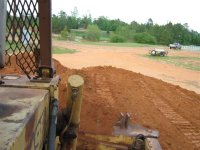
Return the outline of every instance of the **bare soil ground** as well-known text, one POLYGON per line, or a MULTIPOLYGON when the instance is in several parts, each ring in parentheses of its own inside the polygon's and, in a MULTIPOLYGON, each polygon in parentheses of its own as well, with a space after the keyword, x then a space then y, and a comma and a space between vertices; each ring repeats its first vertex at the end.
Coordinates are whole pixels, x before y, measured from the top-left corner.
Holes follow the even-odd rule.
MULTIPOLYGON (((80 69, 85 67, 98 66, 111 66, 128 70, 146 75, 152 77, 154 77, 175 85, 178 85, 186 89, 194 91, 200 94, 200 71, 196 71, 190 70, 176 66, 172 64, 167 64, 162 62, 158 62, 149 59, 142 56, 148 53, 151 47, 137 48, 106 46, 86 45, 69 42, 56 41, 52 44, 55 46, 72 49, 78 50, 80 52, 73 54, 61 54, 63 55, 57 54, 53 55, 53 57, 61 62, 65 67, 76 69, 80 69)), ((169 55, 172 56, 200 57, 200 52, 195 52, 179 51, 169 50, 169 55)), ((196 60, 191 60, 194 62, 196 60)))
MULTIPOLYGON (((81 117, 81 131, 97 134, 111 134, 113 125, 116 121, 120 112, 129 112, 132 116, 132 121, 153 129, 158 129, 160 132, 160 140, 163 149, 175 150, 200 149, 200 95, 195 93, 195 92, 200 93, 199 89, 200 81, 200 73, 197 71, 193 71, 168 64, 153 61, 140 56, 140 55, 148 53, 149 48, 125 48, 101 46, 81 45, 70 43, 57 42, 53 45, 61 47, 75 49, 80 52, 75 54, 54 55, 54 58, 60 61, 62 65, 72 68, 80 69, 82 70, 77 70, 64 68, 56 70, 66 82, 67 76, 74 73, 82 75, 85 80, 84 99, 81 117), (180 87, 181 86, 190 90, 186 90, 180 87), (99 66, 97 67, 88 67, 90 66, 99 66), (114 67, 122 68, 124 69, 118 69, 114 67), (167 81, 168 83, 162 81, 161 80, 167 81), (170 83, 176 84, 175 85, 169 84, 170 83), (189 91, 192 90, 196 92, 189 91)), ((169 55, 176 56, 199 56, 199 53, 194 53, 182 51, 181 52, 171 51, 169 55)), ((65 91, 64 86, 61 86, 61 91, 65 91)), ((64 97, 60 97, 61 101, 64 97)), ((62 103, 61 107, 65 105, 62 103)), ((60 68, 56 62, 58 68, 60 68)))
MULTIPOLYGON (((71 43, 57 42, 53 45, 79 50, 81 52, 74 54, 54 55, 54 57, 62 63, 55 61, 55 67, 62 80, 59 87, 59 101, 60 108, 64 108, 66 105, 66 82, 68 77, 73 74, 78 74, 84 77, 85 82, 83 102, 81 117, 80 130, 85 132, 97 134, 105 134, 110 135, 112 132, 112 126, 117 120, 120 112, 130 112, 132 117, 132 122, 142 125, 149 128, 159 130, 160 134, 160 138, 159 139, 164 150, 179 150, 200 149, 200 95, 194 92, 200 90, 194 85, 199 86, 199 80, 200 76, 199 72, 181 68, 171 65, 152 61, 138 55, 147 53, 146 48, 124 48, 97 46, 80 45, 71 43), (184 87, 194 91, 190 91, 182 88, 180 86, 184 87), (171 83, 162 82, 162 80, 166 81, 171 83), (86 66, 87 68, 79 69, 86 66), (177 84, 176 86, 169 83, 177 84), (88 67, 90 66, 98 66, 96 67, 88 67), (69 69, 71 68, 79 68, 77 69, 69 69)), ((0 71, 0 73, 20 73, 19 69, 15 65, 10 68, 6 68, 0 71)), ((182 52, 172 52, 172 55, 185 55, 196 56, 196 53, 182 52)))
POLYGON ((85 82, 83 102, 81 116, 80 130, 87 133, 111 135, 113 124, 117 121, 120 112, 129 112, 132 117, 132 122, 142 125, 149 128, 159 130, 160 134, 160 141, 163 149, 174 150, 200 149, 200 96, 194 92, 192 92, 154 78, 122 69, 118 69, 113 67, 91 67, 78 70, 72 70, 66 68, 55 62, 58 74, 63 78, 60 87, 60 107, 65 107, 65 95, 67 88, 65 87, 68 76, 72 74, 78 74, 84 77, 85 82))

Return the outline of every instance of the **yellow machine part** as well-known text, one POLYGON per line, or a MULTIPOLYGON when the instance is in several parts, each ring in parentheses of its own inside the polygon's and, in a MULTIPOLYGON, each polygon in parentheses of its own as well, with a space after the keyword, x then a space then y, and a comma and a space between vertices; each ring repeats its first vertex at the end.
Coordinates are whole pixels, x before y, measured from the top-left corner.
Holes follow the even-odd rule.
POLYGON ((43 143, 48 132, 49 112, 49 92, 46 90, 31 89, 15 88, 4 88, 0 87, 0 108, 2 111, 0 119, 0 133, 1 137, 0 144, 0 149, 11 149, 15 150, 24 149, 42 149, 43 143))
POLYGON ((58 92, 57 88, 59 80, 59 78, 54 80, 50 83, 32 83, 24 78, 22 77, 18 79, 11 81, 5 79, 5 84, 0 86, 0 138, 1 136, 0 143, 0 149, 7 150, 16 150, 25 149, 30 150, 35 149, 39 150, 43 148, 44 144, 47 139, 49 126, 49 117, 51 105, 51 98, 58 98, 58 92))

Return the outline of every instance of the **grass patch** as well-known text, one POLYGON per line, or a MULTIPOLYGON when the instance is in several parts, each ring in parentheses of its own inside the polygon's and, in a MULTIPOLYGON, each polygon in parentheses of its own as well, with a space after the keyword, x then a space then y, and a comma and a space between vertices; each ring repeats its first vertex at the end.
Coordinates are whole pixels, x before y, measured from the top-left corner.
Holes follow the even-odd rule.
MULTIPOLYGON (((25 49, 23 48, 21 43, 17 43, 19 44, 17 45, 14 43, 8 44, 10 43, 6 42, 6 49, 8 53, 12 54, 13 52, 13 48, 17 54, 19 51, 19 47, 21 50, 22 52, 22 49, 25 49)), ((52 49, 52 53, 55 54, 66 54, 64 53, 72 54, 78 52, 77 50, 64 48, 54 47, 52 49)))
POLYGON ((5 47, 6 53, 10 54, 8 55, 13 55, 14 53, 17 54, 21 52, 24 52, 26 48, 26 51, 30 51, 30 48, 31 44, 30 46, 24 45, 22 44, 24 43, 19 42, 15 43, 15 42, 8 41, 10 42, 6 41, 6 43, 5 47))
POLYGON ((165 62, 170 64, 174 64, 174 65, 182 67, 188 69, 198 71, 200 71, 200 57, 193 57, 177 56, 168 56, 164 57, 154 56, 148 55, 144 55, 144 57, 157 61, 160 61, 165 62))
POLYGON ((7 41, 5 46, 7 51, 7 49, 13 49, 20 48, 24 45, 22 43, 18 42, 17 44, 14 42, 9 41, 8 43, 7 41))
POLYGON ((146 44, 136 43, 118 43, 104 42, 93 42, 87 41, 83 41, 79 43, 81 44, 94 45, 105 46, 109 46, 124 47, 163 47, 165 46, 155 45, 146 44))
POLYGON ((86 30, 85 29, 79 30, 81 29, 72 29, 70 30, 72 34, 73 32, 75 35, 76 36, 82 37, 86 35, 86 30))
MULTIPOLYGON (((105 46, 109 46, 122 47, 153 47, 166 48, 166 46, 160 45, 152 45, 148 44, 134 43, 127 42, 123 43, 113 43, 105 41, 108 40, 106 37, 104 38, 100 38, 100 41, 98 42, 93 42, 85 40, 78 40, 81 41, 77 43, 79 44, 90 45, 105 46)), ((56 41, 69 41, 65 39, 66 40, 62 40, 57 37, 53 37, 53 40, 56 41)))
POLYGON ((78 52, 77 50, 64 48, 54 47, 53 48, 53 54, 72 54, 78 52))
MULTIPOLYGON (((76 35, 74 36, 82 37, 86 37, 86 34, 87 30, 85 29, 72 29, 70 30, 72 34, 73 33, 76 35)), ((109 34, 105 31, 101 31, 101 35, 100 40, 103 41, 107 41, 105 40, 109 41, 109 36, 110 34, 109 34)), ((110 31, 111 34, 112 32, 110 31)))
MULTIPOLYGON (((166 48, 166 46, 160 45, 153 45, 149 44, 135 43, 131 42, 119 43, 113 43, 109 42, 110 40, 110 34, 113 32, 109 32, 111 33, 109 34, 108 35, 106 31, 101 31, 101 35, 100 40, 99 42, 95 42, 84 40, 78 40, 82 42, 79 42, 79 44, 93 45, 102 46, 108 46, 125 47, 155 47, 166 48)), ((85 36, 85 34, 86 30, 71 29, 71 33, 75 33, 75 38, 80 37, 78 38, 85 36)), ((65 39, 61 39, 59 36, 59 34, 55 35, 55 33, 53 37, 52 37, 54 41, 68 41, 65 39)))

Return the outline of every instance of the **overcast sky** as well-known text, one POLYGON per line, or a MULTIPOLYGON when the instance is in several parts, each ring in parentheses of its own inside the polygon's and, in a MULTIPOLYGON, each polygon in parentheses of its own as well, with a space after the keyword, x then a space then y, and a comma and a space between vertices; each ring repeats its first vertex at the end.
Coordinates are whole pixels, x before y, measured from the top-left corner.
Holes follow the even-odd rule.
POLYGON ((52 4, 53 14, 58 14, 59 11, 62 10, 69 14, 74 10, 74 6, 78 8, 79 17, 87 14, 91 14, 93 18, 97 18, 100 16, 105 16, 111 19, 115 19, 119 18, 119 19, 128 23, 134 20, 141 23, 145 23, 149 18, 153 19, 154 23, 165 24, 170 21, 173 23, 188 23, 190 29, 197 30, 200 34, 200 0, 52 0, 52 4))

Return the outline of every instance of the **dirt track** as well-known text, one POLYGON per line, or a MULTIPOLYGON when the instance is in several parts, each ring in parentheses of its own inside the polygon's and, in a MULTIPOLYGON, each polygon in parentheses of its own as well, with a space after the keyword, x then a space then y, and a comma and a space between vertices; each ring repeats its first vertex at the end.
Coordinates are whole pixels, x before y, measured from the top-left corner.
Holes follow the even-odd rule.
POLYGON ((200 149, 200 96, 192 92, 156 79, 121 69, 117 69, 112 67, 101 67, 87 68, 80 70, 72 70, 62 67, 59 63, 55 63, 59 75, 61 76, 62 80, 59 91, 61 91, 60 100, 60 106, 65 107, 65 98, 64 94, 66 91, 66 81, 69 75, 74 74, 79 74, 84 77, 85 82, 84 95, 81 117, 81 131, 97 134, 106 134, 110 135, 112 131, 112 125, 116 122, 120 112, 130 112, 132 117, 132 122, 139 124, 152 129, 156 129, 160 131, 160 141, 163 149, 174 150, 200 149))
MULTIPOLYGON (((112 47, 104 46, 96 46, 79 44, 75 44, 71 42, 66 43, 66 42, 57 41, 52 44, 55 46, 72 49, 75 49, 79 51, 78 53, 72 54, 53 55, 53 57, 61 62, 65 67, 76 69, 80 69, 84 67, 97 66, 111 66, 124 69, 129 70, 143 74, 149 76, 154 77, 173 84, 178 85, 186 89, 194 91, 200 94, 200 72, 190 70, 182 68, 176 66, 171 64, 159 63, 139 55, 147 54, 150 48, 126 48, 118 47, 110 46, 112 47)), ((176 52, 171 50, 168 55, 181 56, 200 56, 200 53, 194 52, 190 52, 180 51, 176 52)))
MULTIPOLYGON (((127 112, 131 113, 133 122, 138 123, 150 128, 160 130, 160 139, 163 149, 176 150, 200 149, 200 95, 190 91, 181 88, 181 87, 166 83, 160 80, 142 75, 143 74, 155 77, 174 84, 177 84, 188 89, 199 92, 200 78, 200 73, 198 72, 192 71, 167 64, 155 62, 139 56, 139 54, 144 54, 147 52, 145 48, 124 48, 78 45, 72 43, 68 43, 67 46, 61 42, 54 45, 71 48, 81 51, 78 54, 54 55, 54 58, 58 59, 62 64, 71 68, 79 68, 91 66, 97 66, 101 65, 106 66, 111 65, 123 69, 119 69, 111 67, 102 67, 86 68, 79 70, 73 70, 61 67, 57 64, 58 72, 65 81, 67 80, 67 76, 74 73, 80 74, 84 77, 85 81, 84 99, 82 111, 81 130, 86 132, 98 134, 111 134, 113 124, 117 119, 120 112, 127 112), (127 70, 137 71, 141 73, 135 73, 127 70)), ((179 52, 179 55, 183 56, 188 55, 195 56, 199 53, 179 52)), ((65 91, 64 86, 61 86, 61 91, 65 91)), ((172 52, 171 55, 177 55, 177 52, 172 52)), ((64 97, 60 97, 61 101, 64 97)), ((65 105, 62 103, 61 107, 65 105)))

